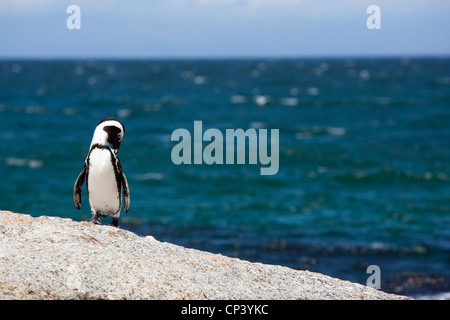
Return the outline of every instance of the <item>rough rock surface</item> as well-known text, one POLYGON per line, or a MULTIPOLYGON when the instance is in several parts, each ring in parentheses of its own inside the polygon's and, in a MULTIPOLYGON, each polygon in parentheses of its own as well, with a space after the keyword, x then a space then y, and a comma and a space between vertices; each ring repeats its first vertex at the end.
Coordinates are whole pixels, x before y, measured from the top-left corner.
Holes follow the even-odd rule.
POLYGON ((54 217, 43 216, 35 218, 28 215, 4 211, 0 211, 0 299, 408 299, 405 297, 389 294, 361 285, 329 277, 318 273, 294 270, 286 267, 249 262, 157 241, 152 236, 142 237, 129 231, 107 226, 101 226, 54 217))

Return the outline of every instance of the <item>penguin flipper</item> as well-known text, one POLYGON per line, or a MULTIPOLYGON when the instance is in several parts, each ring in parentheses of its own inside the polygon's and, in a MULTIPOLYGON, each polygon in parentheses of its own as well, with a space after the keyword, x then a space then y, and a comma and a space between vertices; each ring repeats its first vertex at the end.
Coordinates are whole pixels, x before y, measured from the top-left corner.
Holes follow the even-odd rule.
POLYGON ((129 210, 130 206, 130 196, 128 184, 127 179, 124 173, 122 171, 122 182, 123 190, 124 208, 126 214, 129 210))
POLYGON ((77 209, 80 209, 81 207, 81 198, 82 192, 81 188, 84 183, 86 179, 87 168, 86 163, 85 163, 83 168, 76 181, 74 187, 74 194, 73 192, 74 200, 74 204, 77 209))
POLYGON ((130 206, 130 197, 129 188, 126 176, 122 169, 120 162, 118 162, 118 164, 119 172, 121 176, 121 181, 123 190, 123 194, 124 210, 126 214, 129 210, 130 206))

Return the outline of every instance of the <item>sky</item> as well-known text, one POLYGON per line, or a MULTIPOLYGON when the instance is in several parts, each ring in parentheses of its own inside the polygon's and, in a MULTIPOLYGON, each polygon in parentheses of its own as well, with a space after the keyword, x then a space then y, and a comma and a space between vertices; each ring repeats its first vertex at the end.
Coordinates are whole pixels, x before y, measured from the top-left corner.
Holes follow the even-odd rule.
POLYGON ((450 56, 450 0, 192 0, 0 0, 0 58, 213 58, 236 57, 371 56, 450 56), (365 22, 371 15, 366 12, 369 5, 377 5, 380 9, 381 29, 368 29, 365 22), (80 7, 80 29, 68 29, 65 22, 72 15, 66 12, 68 6, 74 4, 80 7))

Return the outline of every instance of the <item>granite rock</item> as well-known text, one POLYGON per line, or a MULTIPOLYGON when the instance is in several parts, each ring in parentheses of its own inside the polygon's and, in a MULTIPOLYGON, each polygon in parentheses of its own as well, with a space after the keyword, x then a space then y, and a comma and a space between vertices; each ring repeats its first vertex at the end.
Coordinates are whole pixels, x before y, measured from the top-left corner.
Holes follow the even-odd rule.
POLYGON ((130 231, 108 226, 74 221, 57 217, 42 216, 38 217, 0 210, 0 299, 410 299, 406 297, 389 294, 372 288, 312 272, 295 270, 287 267, 250 262, 158 241, 151 236, 142 237, 130 231))

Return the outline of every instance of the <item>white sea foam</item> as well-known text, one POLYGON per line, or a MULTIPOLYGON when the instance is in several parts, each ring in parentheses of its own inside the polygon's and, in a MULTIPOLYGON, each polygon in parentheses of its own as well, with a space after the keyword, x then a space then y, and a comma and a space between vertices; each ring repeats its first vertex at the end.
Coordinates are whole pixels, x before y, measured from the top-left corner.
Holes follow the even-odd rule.
POLYGON ((136 180, 146 181, 149 180, 156 181, 160 181, 164 179, 165 175, 161 173, 151 172, 147 172, 149 173, 139 174, 135 176, 136 180))
POLYGON ((359 77, 364 81, 366 81, 370 79, 370 75, 371 76, 369 71, 365 69, 362 69, 359 73, 359 77))
POLYGON ((315 96, 319 94, 319 89, 315 87, 311 87, 307 88, 307 93, 310 95, 315 96))
POLYGON ((43 106, 35 105, 28 105, 30 106, 26 106, 24 110, 26 114, 43 114, 45 112, 45 108, 43 106))
POLYGON ((41 168, 42 167, 44 163, 42 160, 34 159, 29 159, 17 158, 9 157, 5 159, 5 164, 9 166, 27 166, 33 169, 41 168))
POLYGON ((346 129, 341 127, 327 127, 326 129, 327 133, 331 135, 338 136, 345 135, 346 133, 346 129))
POLYGON ((257 95, 257 97, 256 95, 254 99, 255 103, 259 106, 263 106, 266 105, 269 101, 269 97, 261 95, 257 95))
POLYGON ((281 104, 287 106, 294 106, 298 105, 299 101, 298 98, 292 97, 288 97, 286 98, 281 98, 281 104))
POLYGON ((131 110, 129 109, 122 109, 118 110, 117 114, 119 118, 125 118, 129 116, 130 116, 131 112, 131 110))
POLYGON ((296 139, 300 140, 309 138, 315 135, 321 135, 326 134, 334 136, 341 136, 345 135, 347 132, 346 128, 340 127, 329 127, 313 126, 311 127, 307 127, 301 128, 298 130, 300 131, 295 134, 296 139))
POLYGON ((195 84, 201 85, 202 84, 206 83, 207 80, 206 77, 202 76, 195 76, 193 80, 195 84))
POLYGON ((232 95, 230 99, 231 103, 235 104, 239 104, 247 102, 247 98, 245 96, 239 95, 232 95))
POLYGON ((414 296, 413 298, 417 300, 450 300, 450 292, 441 292, 439 293, 427 294, 414 296))
POLYGON ((251 122, 250 124, 250 128, 258 129, 262 129, 265 128, 265 124, 262 122, 251 122))

